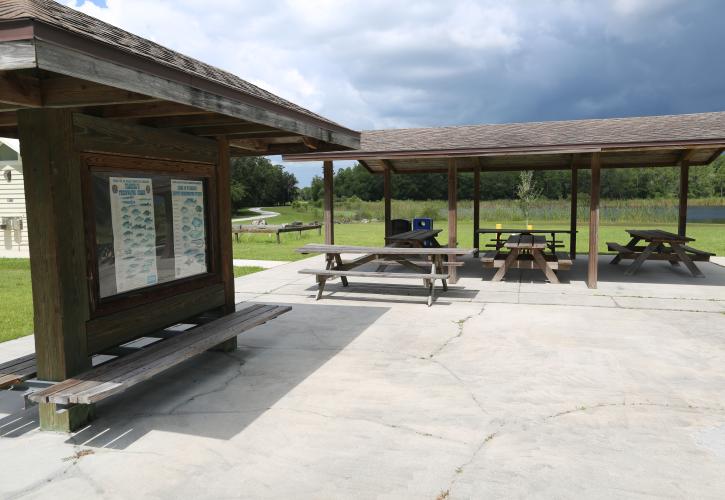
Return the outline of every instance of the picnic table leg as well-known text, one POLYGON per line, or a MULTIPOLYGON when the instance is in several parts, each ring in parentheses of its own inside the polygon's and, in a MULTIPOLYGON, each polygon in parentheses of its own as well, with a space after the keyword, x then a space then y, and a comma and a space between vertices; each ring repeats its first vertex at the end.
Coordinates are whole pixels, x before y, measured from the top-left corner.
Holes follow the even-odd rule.
POLYGON ((510 253, 506 258, 501 268, 497 272, 492 279, 492 281, 497 282, 502 280, 511 264, 515 261, 519 254, 519 248, 513 248, 510 253))
POLYGON ((540 249, 532 248, 531 251, 532 256, 535 262, 538 266, 543 272, 552 284, 560 284, 558 278, 545 259, 542 254, 540 249))
POLYGON ((686 266, 693 276, 698 277, 704 277, 704 275, 686 253, 680 244, 675 242, 670 242, 670 245, 673 251, 677 254, 680 259, 686 266))
MULTIPOLYGON (((340 254, 334 254, 335 263, 338 268, 341 268, 343 264, 342 265, 342 260, 340 254)), ((348 287, 348 281, 347 277, 343 276, 341 276, 341 280, 344 287, 348 287)))
MULTIPOLYGON (((443 274, 444 273, 443 268, 443 263, 442 256, 440 255, 436 255, 434 256, 435 268, 435 272, 439 274, 443 274)), ((442 283, 443 291, 447 291, 448 289, 447 281, 446 279, 442 279, 442 283)))
POLYGON ((281 244, 280 234, 278 231, 276 234, 277 244, 281 244))
POLYGON ((326 278, 322 276, 318 276, 318 291, 317 293, 316 300, 320 300, 322 296, 324 289, 326 281, 326 278))
POLYGON ((624 273, 626 275, 633 275, 649 257, 658 246, 658 242, 651 242, 644 250, 627 268, 624 273))

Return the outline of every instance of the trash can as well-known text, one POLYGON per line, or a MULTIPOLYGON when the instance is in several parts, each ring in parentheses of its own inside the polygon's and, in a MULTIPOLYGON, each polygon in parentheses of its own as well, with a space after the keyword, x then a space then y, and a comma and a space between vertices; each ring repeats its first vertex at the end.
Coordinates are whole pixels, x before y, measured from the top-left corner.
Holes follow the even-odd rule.
POLYGON ((432 218, 424 217, 420 218, 413 218, 413 230, 428 230, 432 229, 433 223, 432 218))
POLYGON ((411 227, 410 221, 403 219, 391 219, 391 235, 394 235, 410 231, 411 227))

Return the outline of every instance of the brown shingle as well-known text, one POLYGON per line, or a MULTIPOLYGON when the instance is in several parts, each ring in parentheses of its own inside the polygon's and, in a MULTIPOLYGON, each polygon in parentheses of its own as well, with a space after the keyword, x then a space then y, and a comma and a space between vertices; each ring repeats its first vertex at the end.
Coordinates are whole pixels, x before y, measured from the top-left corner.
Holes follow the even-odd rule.
POLYGON ((230 73, 174 51, 53 1, 49 0, 1 0, 0 5, 0 20, 25 19, 33 19, 53 26, 60 29, 74 33, 171 67, 226 86, 254 97, 339 127, 340 125, 250 83, 230 73))
POLYGON ((590 145, 603 146, 608 144, 647 143, 725 139, 725 112, 627 118, 599 119, 484 125, 428 128, 362 131, 360 152, 453 150, 457 149, 524 148, 574 145, 579 146, 590 145))

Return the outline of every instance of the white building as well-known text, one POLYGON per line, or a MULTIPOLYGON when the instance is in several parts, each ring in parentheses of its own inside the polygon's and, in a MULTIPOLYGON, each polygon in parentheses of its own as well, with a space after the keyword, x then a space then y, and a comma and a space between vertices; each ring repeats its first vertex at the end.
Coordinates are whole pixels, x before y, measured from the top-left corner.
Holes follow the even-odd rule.
POLYGON ((0 138, 0 257, 29 257, 26 210, 22 164, 20 154, 19 142, 15 139, 0 138))

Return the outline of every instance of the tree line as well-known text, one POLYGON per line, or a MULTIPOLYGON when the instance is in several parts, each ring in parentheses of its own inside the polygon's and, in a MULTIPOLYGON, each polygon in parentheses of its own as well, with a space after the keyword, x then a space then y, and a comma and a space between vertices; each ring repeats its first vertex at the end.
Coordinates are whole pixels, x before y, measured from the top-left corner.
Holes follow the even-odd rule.
MULTIPOLYGON (((601 196, 608 199, 640 199, 677 197, 679 193, 679 179, 680 169, 676 167, 659 168, 632 168, 602 169, 601 196)), ((419 200, 447 199, 447 175, 443 173, 392 175, 392 195, 394 199, 419 200)), ((339 198, 356 197, 366 201, 380 200, 383 196, 383 175, 371 175, 361 164, 341 169, 335 173, 334 180, 335 195, 339 198)), ((709 165, 690 168, 689 196, 701 198, 725 196, 725 155, 709 165)), ((520 172, 481 172, 481 200, 516 199, 520 172)), ((571 175, 569 171, 534 171, 533 180, 541 190, 541 196, 548 199, 564 199, 571 196, 571 175)), ((323 179, 315 175, 310 186, 299 191, 304 200, 315 201, 322 199, 324 192, 323 179)), ((460 199, 473 199, 473 173, 460 173, 458 182, 460 199)), ((590 170, 579 170, 577 192, 588 195, 590 184, 590 170)))
POLYGON ((285 170, 283 166, 273 164, 269 159, 262 157, 243 157, 234 159, 231 166, 231 189, 232 209, 236 211, 240 209, 250 207, 284 205, 291 202, 299 196, 298 181, 295 175, 285 170))

